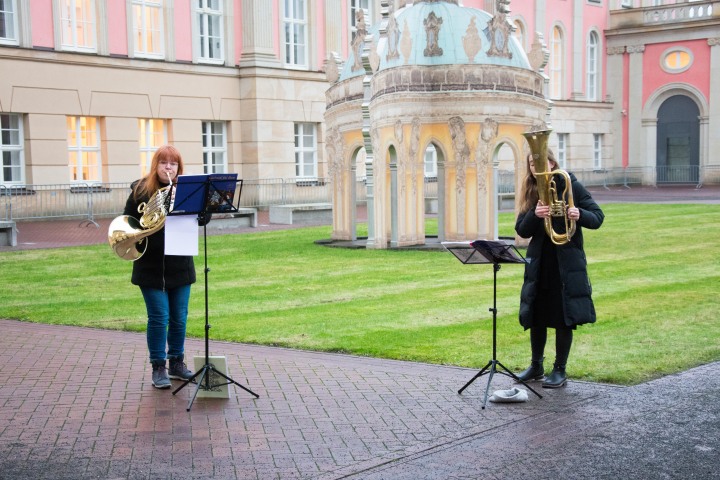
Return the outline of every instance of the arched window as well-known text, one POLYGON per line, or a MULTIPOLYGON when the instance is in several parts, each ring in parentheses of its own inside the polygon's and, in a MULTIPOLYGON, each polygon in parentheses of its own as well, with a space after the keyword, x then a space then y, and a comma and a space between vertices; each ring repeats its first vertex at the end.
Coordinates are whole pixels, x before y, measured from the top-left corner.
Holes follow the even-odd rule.
POLYGON ((563 60, 564 54, 563 38, 561 29, 558 27, 554 27, 552 33, 550 49, 549 73, 550 81, 550 97, 554 99, 560 99, 562 96, 563 88, 563 84, 562 80, 563 76, 564 64, 563 60))
POLYGON ((586 59, 587 63, 586 72, 586 94, 587 100, 594 101, 598 101, 598 84, 599 40, 597 33, 593 31, 591 31, 588 37, 586 52, 586 59))
POLYGON ((525 28, 523 24, 518 20, 514 20, 513 24, 515 28, 514 34, 524 51, 528 50, 525 40, 525 28))

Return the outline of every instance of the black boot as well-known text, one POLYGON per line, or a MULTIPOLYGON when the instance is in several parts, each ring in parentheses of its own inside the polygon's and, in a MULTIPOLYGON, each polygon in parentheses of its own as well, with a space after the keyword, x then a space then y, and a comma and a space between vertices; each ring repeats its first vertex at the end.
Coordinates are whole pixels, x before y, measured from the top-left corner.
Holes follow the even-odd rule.
POLYGON ((169 357, 169 378, 173 379, 182 380, 186 380, 190 379, 194 375, 192 371, 189 370, 184 362, 184 355, 180 355, 175 357, 169 357))
POLYGON ((565 365, 561 365, 555 364, 552 372, 545 380, 542 385, 543 388, 558 388, 562 387, 566 384, 567 380, 565 365))
POLYGON ((525 370, 516 375, 518 379, 524 382, 535 380, 539 381, 544 379, 544 370, 543 365, 544 357, 539 360, 532 360, 530 366, 525 370))
POLYGON ((155 360, 151 362, 152 366, 152 382, 153 386, 159 389, 165 389, 171 387, 171 383, 168 377, 165 360, 155 360))

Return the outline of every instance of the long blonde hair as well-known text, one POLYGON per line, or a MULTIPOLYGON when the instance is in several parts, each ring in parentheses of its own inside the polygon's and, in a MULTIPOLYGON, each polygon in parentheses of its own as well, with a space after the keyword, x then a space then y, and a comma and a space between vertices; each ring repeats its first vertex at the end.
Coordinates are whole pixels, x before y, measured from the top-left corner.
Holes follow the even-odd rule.
POLYGON ((152 158, 151 165, 147 173, 136 185, 133 193, 134 199, 139 199, 145 197, 149 197, 159 189, 161 188, 161 183, 166 183, 158 177, 157 172, 159 164, 163 161, 168 162, 173 162, 178 164, 177 176, 183 174, 184 168, 184 164, 180 153, 177 148, 171 145, 161 145, 155 152, 152 158))
MULTIPOLYGON (((530 168, 530 160, 533 154, 529 154, 526 158, 526 164, 527 174, 523 182, 523 185, 521 191, 520 212, 525 212, 535 208, 539 200, 539 196, 537 188, 537 181, 530 168)), ((551 172, 559 167, 553 152, 549 147, 547 153, 547 157, 551 172)))

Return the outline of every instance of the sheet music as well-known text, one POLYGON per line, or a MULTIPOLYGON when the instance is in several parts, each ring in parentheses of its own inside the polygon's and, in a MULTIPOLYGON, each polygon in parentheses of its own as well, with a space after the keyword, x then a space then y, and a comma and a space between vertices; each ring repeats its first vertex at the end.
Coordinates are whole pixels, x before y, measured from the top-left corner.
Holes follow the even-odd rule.
POLYGON ((199 228, 196 216, 190 215, 181 215, 177 216, 167 216, 165 222, 165 255, 190 256, 197 256, 199 251, 199 228))

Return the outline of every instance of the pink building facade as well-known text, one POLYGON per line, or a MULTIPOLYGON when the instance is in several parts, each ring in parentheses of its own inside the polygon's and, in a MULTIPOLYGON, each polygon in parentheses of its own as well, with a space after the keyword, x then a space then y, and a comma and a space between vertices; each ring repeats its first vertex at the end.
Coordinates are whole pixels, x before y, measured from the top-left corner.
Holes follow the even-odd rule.
MULTIPOLYGON (((6 0, 0 16, 0 150, 3 160, 0 182, 5 189, 29 185, 130 182, 143 174, 156 147, 169 141, 180 147, 191 173, 232 171, 244 178, 313 180, 329 176, 324 121, 328 58, 347 59, 358 11, 362 9, 369 25, 381 20, 384 7, 397 12, 413 2, 406 0, 6 0)), ((549 120, 554 132, 551 142, 564 168, 578 173, 585 182, 676 183, 720 182, 720 163, 709 154, 720 149, 720 1, 687 2, 632 0, 540 0, 510 2, 510 20, 526 53, 538 39, 546 44, 550 56, 542 72, 548 77, 546 97, 553 101, 549 120)), ((504 3, 488 0, 460 0, 459 5, 494 12, 504 3)))

